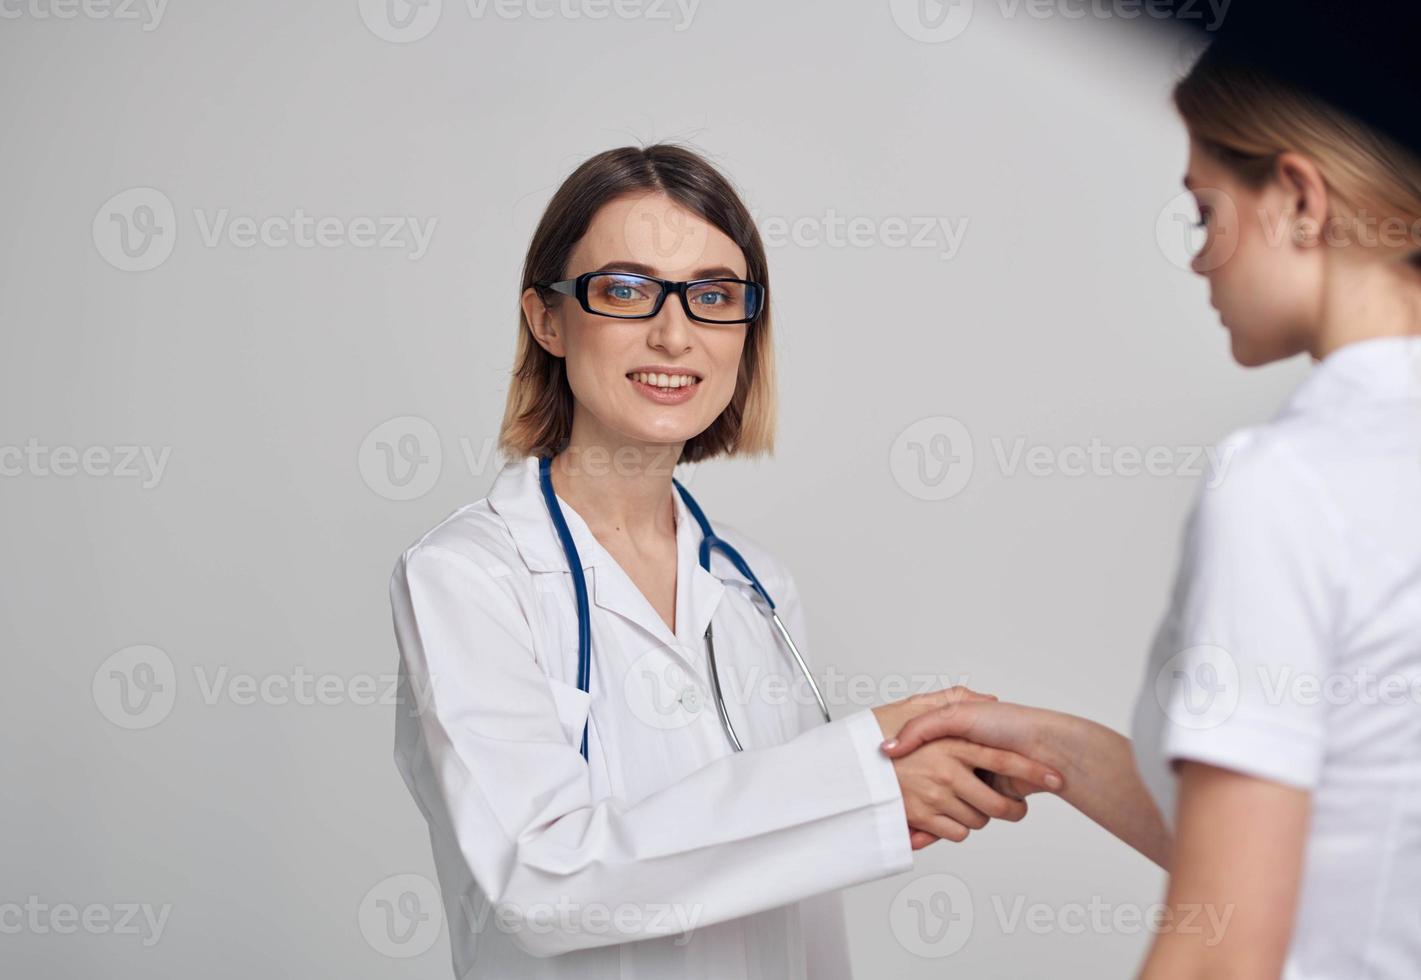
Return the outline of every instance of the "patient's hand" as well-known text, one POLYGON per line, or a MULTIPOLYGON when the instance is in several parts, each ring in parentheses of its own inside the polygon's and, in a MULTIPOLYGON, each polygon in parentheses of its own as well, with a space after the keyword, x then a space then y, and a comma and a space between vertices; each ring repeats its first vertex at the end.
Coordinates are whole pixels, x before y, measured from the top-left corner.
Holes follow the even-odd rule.
MULTIPOLYGON (((982 829, 991 818, 1019 821, 1028 808, 1015 789, 1021 787, 1051 786, 1051 779, 1060 780, 1059 773, 1031 759, 1008 750, 976 744, 964 738, 937 738, 893 760, 902 793, 914 850, 940 839, 964 841, 972 829, 982 829), (999 791, 983 781, 977 770, 986 770, 982 775, 998 774, 1012 780, 999 791)), ((912 698, 874 709, 884 733, 891 739, 914 718, 952 712, 954 704, 994 705, 996 699, 961 687, 912 698)))
MULTIPOLYGON (((1049 738, 1044 734, 1056 713, 1021 705, 995 701, 983 702, 960 699, 917 714, 885 743, 884 752, 898 760, 908 759, 942 740, 953 742, 965 739, 979 748, 987 746, 1003 751, 1015 758, 1040 758, 1059 754, 1048 751, 1049 738)), ((1049 766, 1036 763, 1036 774, 987 764, 979 764, 987 783, 1000 795, 1018 801, 1035 792, 1059 792, 1064 785, 1059 772, 1049 766)), ((916 833, 912 836, 914 847, 923 846, 924 836, 916 833)))

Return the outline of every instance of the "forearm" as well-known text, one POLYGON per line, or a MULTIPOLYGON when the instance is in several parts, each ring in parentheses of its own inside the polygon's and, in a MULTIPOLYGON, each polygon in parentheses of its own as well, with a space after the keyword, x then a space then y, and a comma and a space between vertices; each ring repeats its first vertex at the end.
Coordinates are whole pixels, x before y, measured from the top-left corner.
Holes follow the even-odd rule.
POLYGON ((1158 809, 1141 778, 1134 759, 1130 740, 1109 728, 1079 716, 1046 711, 1039 732, 1039 760, 1057 768, 1065 777, 1065 788, 1057 794, 1096 823, 1168 871, 1174 843, 1158 809))

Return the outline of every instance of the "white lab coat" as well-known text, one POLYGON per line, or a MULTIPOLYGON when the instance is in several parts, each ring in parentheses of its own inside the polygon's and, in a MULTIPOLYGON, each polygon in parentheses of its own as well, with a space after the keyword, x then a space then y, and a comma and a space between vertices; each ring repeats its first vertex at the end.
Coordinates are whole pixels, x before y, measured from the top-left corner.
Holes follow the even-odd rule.
MULTIPOLYGON (((403 554, 390 581, 404 698, 398 717, 395 757, 403 777, 428 821, 457 978, 672 980, 775 980, 849 976, 839 888, 910 869, 912 861, 902 798, 874 716, 866 708, 826 725, 742 577, 718 554, 709 574, 698 566, 699 529, 677 494, 676 630, 674 635, 572 507, 562 506, 587 576, 592 640, 591 694, 577 688, 577 621, 571 575, 539 490, 536 458, 505 466, 486 498, 456 511, 403 554), (723 687, 745 753, 732 753, 714 708, 702 634, 712 616, 723 687), (588 762, 578 753, 584 721, 590 717, 588 762)), ((806 657, 804 621, 794 583, 783 568, 749 540, 716 523, 716 532, 741 551, 773 597, 806 657)))

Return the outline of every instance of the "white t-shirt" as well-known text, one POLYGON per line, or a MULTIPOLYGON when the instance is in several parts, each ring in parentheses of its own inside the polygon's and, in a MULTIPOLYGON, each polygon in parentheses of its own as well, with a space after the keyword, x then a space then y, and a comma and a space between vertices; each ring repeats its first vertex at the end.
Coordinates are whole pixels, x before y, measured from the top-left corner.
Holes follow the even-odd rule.
POLYGON ((1272 422, 1236 433, 1222 444, 1219 467, 1207 480, 1188 525, 1170 609, 1159 629, 1133 719, 1135 754, 1144 779, 1172 826, 1177 802, 1173 759, 1198 761, 1311 791, 1313 805, 1301 894, 1285 976, 1289 980, 1413 980, 1421 976, 1421 338, 1386 338, 1349 344, 1326 357, 1272 422))

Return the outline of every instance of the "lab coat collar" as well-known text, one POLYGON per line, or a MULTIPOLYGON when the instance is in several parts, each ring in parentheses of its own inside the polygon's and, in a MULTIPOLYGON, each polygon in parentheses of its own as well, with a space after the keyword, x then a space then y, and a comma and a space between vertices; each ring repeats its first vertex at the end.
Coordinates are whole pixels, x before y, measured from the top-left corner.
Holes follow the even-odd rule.
MULTIPOLYGON (((726 588, 721 579, 699 567, 700 529, 678 493, 673 492, 677 544, 676 630, 675 635, 622 568, 594 536, 583 518, 560 497, 559 502, 585 572, 590 569, 589 598, 598 606, 630 620, 666 644, 693 652, 702 650, 702 637, 726 588)), ((537 457, 511 460, 498 475, 488 495, 488 502, 505 522, 524 562, 532 572, 570 574, 565 556, 539 486, 537 457)), ((680 653, 690 669, 699 671, 700 653, 680 653)))
POLYGON ((1404 401, 1421 402, 1421 337, 1381 337, 1350 343, 1328 354, 1316 367, 1285 405, 1282 414, 1296 414, 1346 403, 1370 403, 1404 401))

